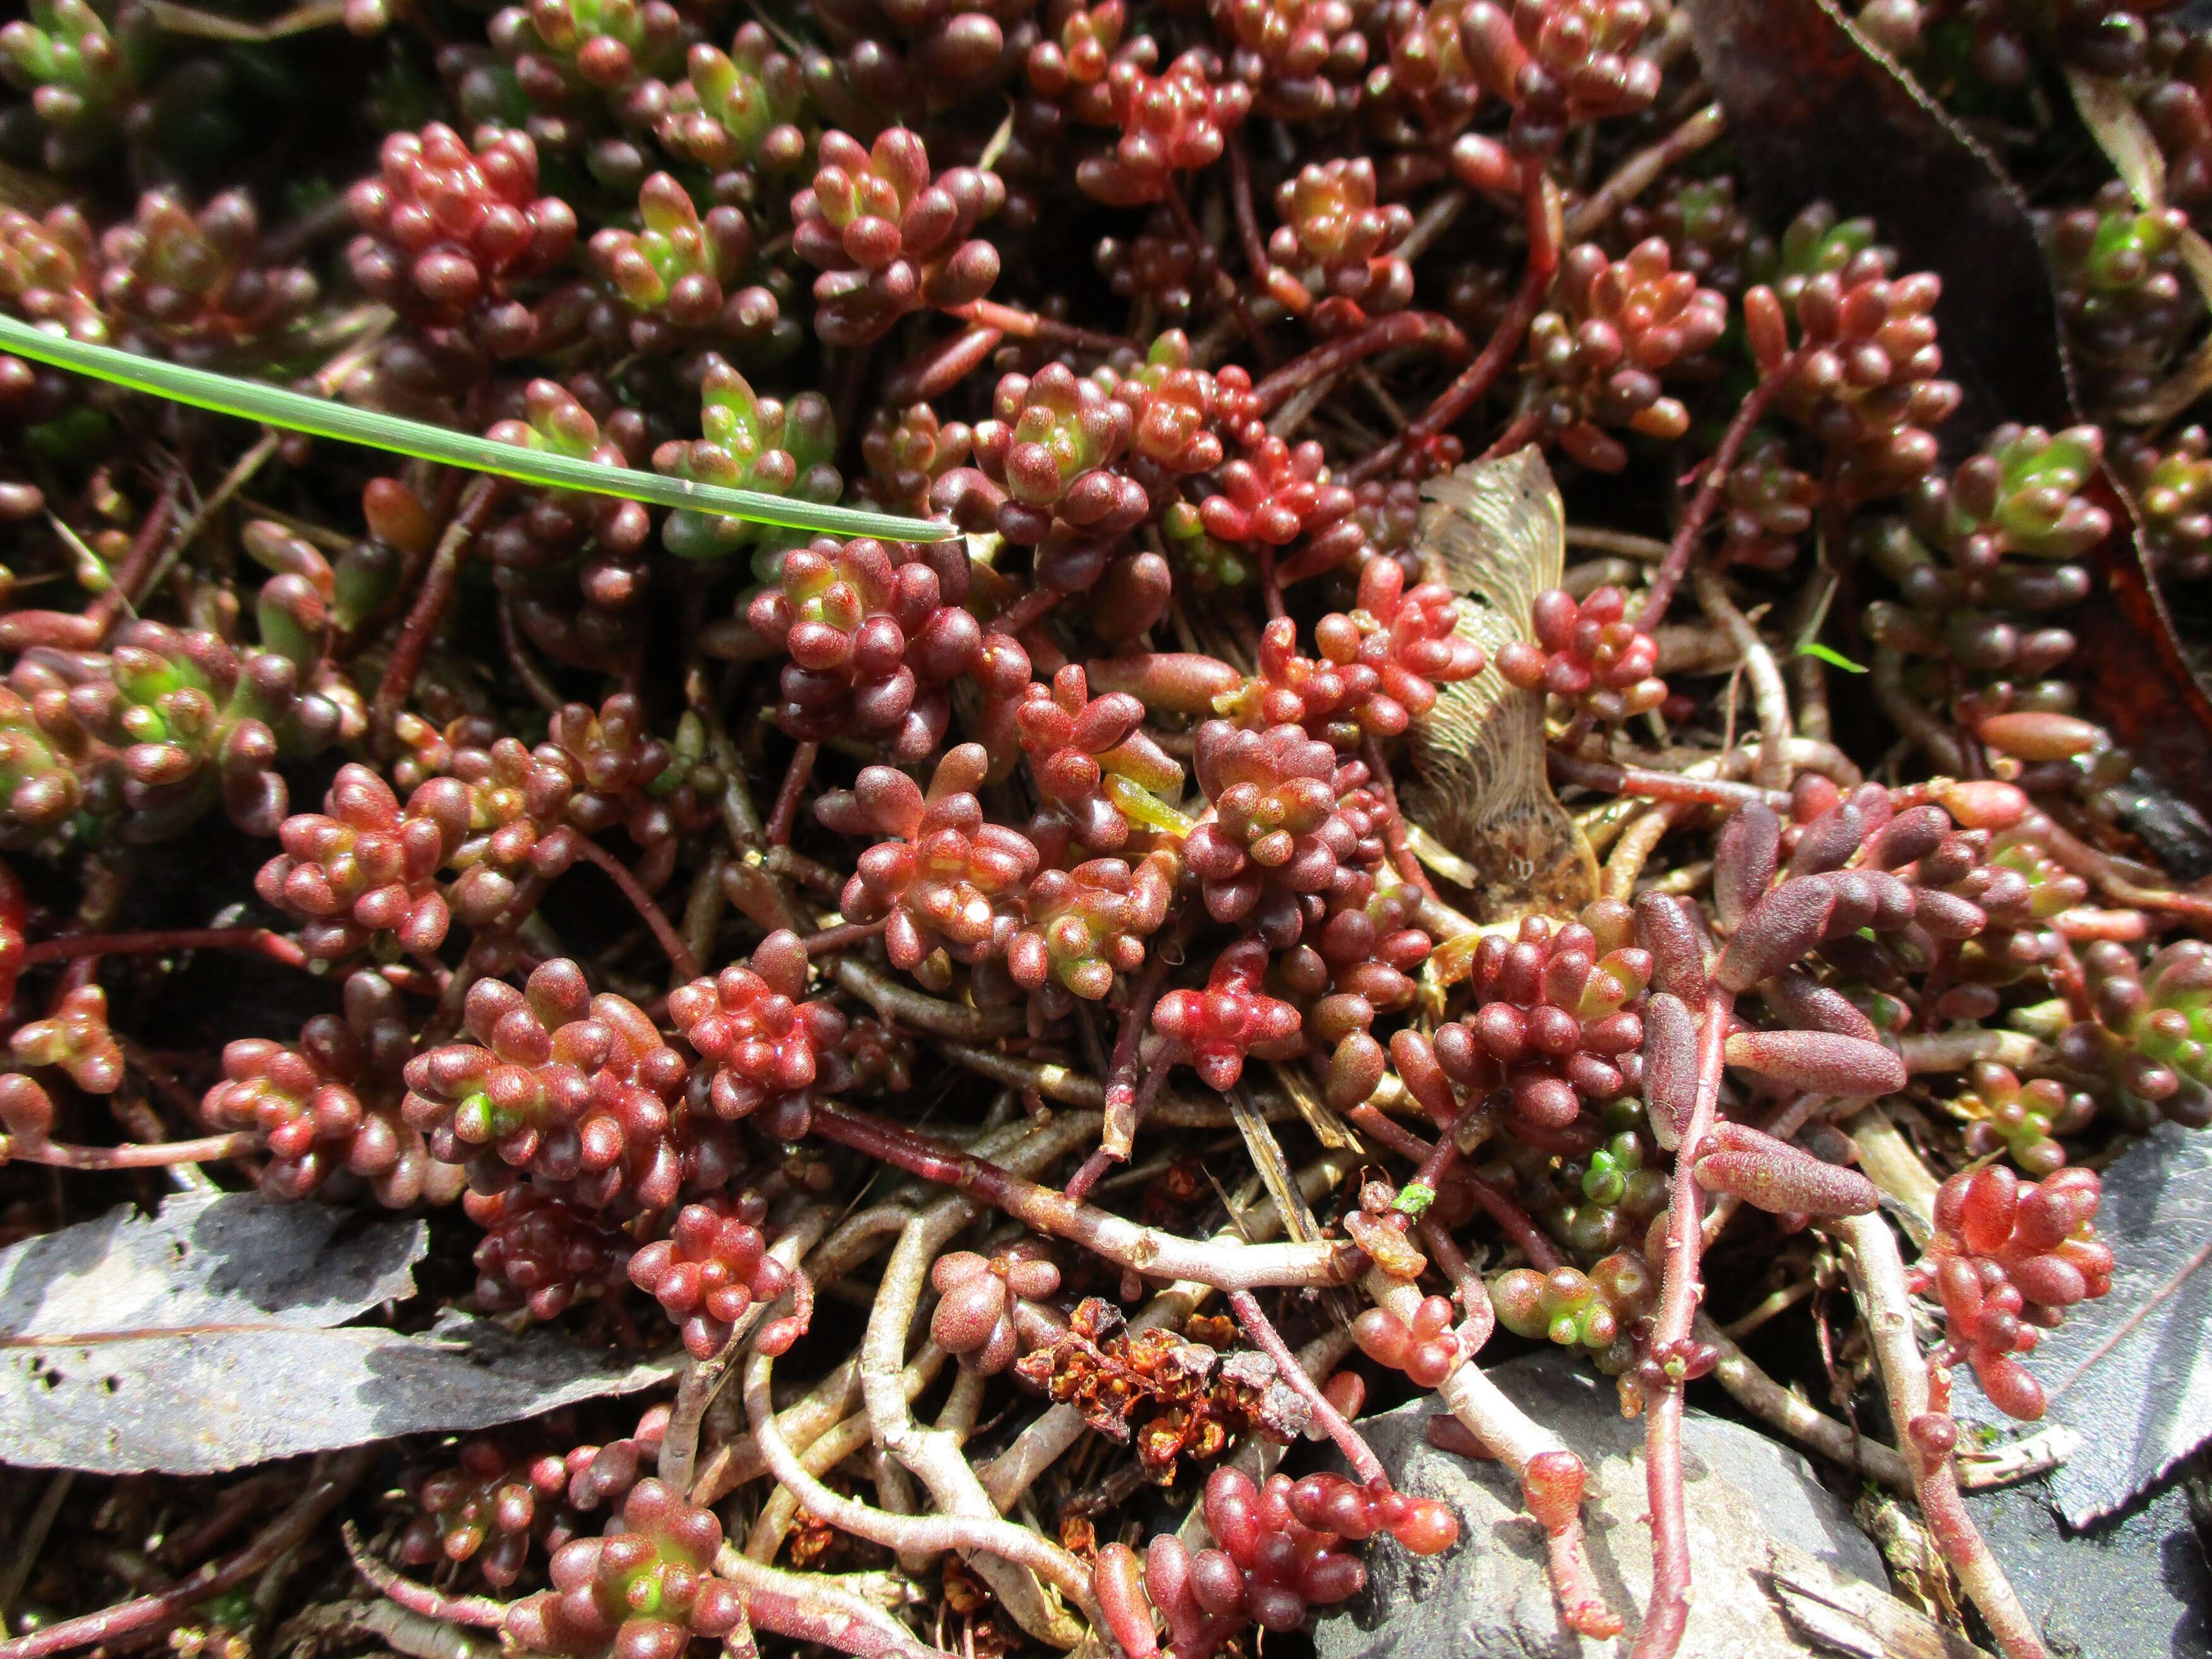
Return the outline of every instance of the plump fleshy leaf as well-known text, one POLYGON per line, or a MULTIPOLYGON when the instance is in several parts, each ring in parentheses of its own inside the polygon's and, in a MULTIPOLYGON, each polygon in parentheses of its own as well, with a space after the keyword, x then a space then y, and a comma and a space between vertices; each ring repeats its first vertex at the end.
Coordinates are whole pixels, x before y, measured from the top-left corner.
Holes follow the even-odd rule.
POLYGON ((1903 1062, 1893 1050, 1863 1039, 1825 1030, 1745 1030, 1729 1037, 1724 1053, 1728 1064, 1756 1073, 1782 1085, 1847 1097, 1871 1097, 1896 1092, 1905 1086, 1906 1076, 1903 1062))

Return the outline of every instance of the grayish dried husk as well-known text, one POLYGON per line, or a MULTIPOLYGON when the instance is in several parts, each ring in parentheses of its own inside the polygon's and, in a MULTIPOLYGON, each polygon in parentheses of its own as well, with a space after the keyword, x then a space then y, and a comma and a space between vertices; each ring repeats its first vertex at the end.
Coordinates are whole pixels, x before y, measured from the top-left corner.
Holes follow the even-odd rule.
POLYGON ((1407 814, 1477 872, 1474 912, 1482 922, 1510 921, 1527 914, 1574 912, 1599 896, 1597 864, 1586 839, 1552 792, 1546 768, 1545 698, 1510 685, 1494 665, 1498 652, 1509 641, 1532 637, 1534 599, 1563 580, 1565 540, 1562 499, 1539 450, 1530 447, 1498 460, 1471 462, 1425 485, 1420 545, 1423 579, 1440 580, 1467 599, 1458 633, 1481 643, 1492 665, 1468 681, 1443 688, 1436 704, 1411 730, 1413 776, 1407 790, 1407 814))
POLYGON ((428 1333, 343 1322, 416 1293, 411 1269, 428 1249, 428 1227, 421 1218, 356 1218, 324 1204, 276 1202, 256 1194, 176 1194, 151 1218, 125 1207, 0 1251, 0 1328, 11 1345, 0 1359, 0 1444, 9 1464, 96 1473, 203 1474, 418 1433, 468 1431, 537 1416, 565 1404, 659 1386, 674 1371, 673 1361, 632 1361, 540 1331, 523 1334, 450 1309, 428 1333))

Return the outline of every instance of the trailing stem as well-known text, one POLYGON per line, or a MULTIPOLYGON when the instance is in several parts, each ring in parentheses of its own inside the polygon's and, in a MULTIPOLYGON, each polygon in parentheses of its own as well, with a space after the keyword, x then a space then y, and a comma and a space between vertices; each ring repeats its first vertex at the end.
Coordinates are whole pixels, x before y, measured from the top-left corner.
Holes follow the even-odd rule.
POLYGON ((472 542, 507 489, 504 480, 480 476, 469 485, 456 516, 441 538, 405 621, 388 657, 372 703, 371 726, 380 744, 391 742, 393 724, 411 690, 432 637, 458 586, 460 569, 472 542))
POLYGON ((263 1149, 264 1139, 258 1131, 243 1131, 185 1141, 122 1144, 115 1146, 82 1146, 0 1136, 0 1162, 12 1161, 82 1170, 114 1170, 155 1168, 222 1161, 247 1155, 263 1149))
MULTIPOLYGON (((1530 1419, 1496 1387, 1462 1347, 1462 1359, 1437 1386, 1437 1394, 1477 1443, 1507 1465, 1522 1482, 1525 1505, 1547 1533, 1547 1568, 1564 1623, 1580 1634, 1601 1640, 1620 1634, 1623 1620, 1606 1606, 1588 1561, 1579 1510, 1587 1476, 1582 1462, 1555 1434, 1530 1419)), ((1412 1281, 1390 1278, 1378 1268, 1370 1270, 1362 1283, 1370 1300, 1410 1324, 1423 1298, 1419 1288, 1412 1281)))
POLYGON ((1966 1508, 1951 1458, 1958 1431, 1948 1412, 1948 1372, 1932 1391, 1930 1370, 1913 1335, 1909 1291, 1896 1239, 1878 1212, 1839 1219, 1832 1224, 1850 1250, 1847 1264, 1881 1371, 1892 1418, 1899 1426, 1901 1447, 1913 1470, 1914 1486, 1929 1531, 1992 1632, 2005 1659, 2047 1659, 2048 1650, 1966 1508))
POLYGON ((1550 287, 1562 249, 1559 194, 1546 167, 1530 163, 1525 169, 1524 215, 1528 237, 1528 264, 1520 288, 1480 356, 1397 438, 1378 448, 1349 471, 1348 481, 1356 484, 1384 476, 1401 458, 1434 441, 1473 408, 1513 360, 1550 287))
POLYGON ((1702 1291, 1699 1271, 1703 1192, 1693 1175, 1694 1152, 1715 1123, 1726 1032, 1734 994, 1717 984, 1706 991, 1699 1040, 1696 1092, 1689 1118, 1682 1127, 1670 1200, 1662 1297, 1649 1344, 1649 1355, 1663 1370, 1667 1382, 1645 1398, 1647 1483, 1654 1553, 1654 1589, 1631 1659, 1668 1659, 1679 1648, 1690 1607, 1691 1568, 1684 1500, 1680 1436, 1695 1316, 1702 1291))
POLYGON ((1248 1246, 1190 1239, 1135 1224, 1010 1173, 994 1164, 943 1147, 903 1128, 834 1106, 817 1105, 813 1111, 812 1131, 823 1138, 924 1178, 970 1194, 1042 1232, 1078 1243, 1124 1269, 1150 1277, 1199 1280, 1222 1290, 1335 1285, 1349 1282, 1358 1254, 1340 1242, 1248 1246))
POLYGON ((1744 398, 1716 452, 1705 465, 1699 485, 1669 544, 1668 553, 1649 588, 1635 623, 1640 631, 1652 635, 1664 618, 1674 593, 1686 573, 1698 538, 1717 504, 1737 458, 1754 426, 1807 356, 1804 347, 1784 356, 1744 398))
POLYGON ((680 976, 686 980, 696 977, 701 970, 686 942, 633 873, 613 855, 586 837, 577 838, 581 855, 610 878, 640 916, 680 976))
POLYGON ((165 954, 198 949, 226 949, 258 954, 289 967, 306 968, 307 956, 294 939, 258 926, 220 928, 153 930, 139 932, 70 934, 40 941, 26 947, 21 963, 27 967, 49 962, 108 955, 165 954))
POLYGON ((1386 1487, 1389 1485, 1389 1474, 1370 1447, 1310 1377, 1249 1291, 1231 1291, 1225 1297, 1244 1334, 1275 1363, 1278 1375, 1310 1405, 1317 1423, 1342 1453, 1359 1480, 1371 1487, 1380 1483, 1386 1487))

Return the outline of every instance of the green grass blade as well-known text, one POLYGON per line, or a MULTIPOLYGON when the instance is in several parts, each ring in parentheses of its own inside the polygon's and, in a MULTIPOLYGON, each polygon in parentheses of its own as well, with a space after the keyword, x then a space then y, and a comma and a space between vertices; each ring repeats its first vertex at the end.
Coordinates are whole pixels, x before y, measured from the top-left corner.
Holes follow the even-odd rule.
POLYGON ((1795 655, 1811 657, 1850 673, 1863 674, 1869 672, 1866 666, 1854 662, 1826 645, 1815 641, 1806 641, 1798 645, 1795 655))
POLYGON ((941 541, 957 532, 943 523, 695 483, 501 443, 385 413, 362 410, 271 385, 197 369, 48 332, 0 314, 0 347, 38 362, 175 402, 283 428, 546 487, 584 491, 819 534, 872 537, 912 542, 941 541))

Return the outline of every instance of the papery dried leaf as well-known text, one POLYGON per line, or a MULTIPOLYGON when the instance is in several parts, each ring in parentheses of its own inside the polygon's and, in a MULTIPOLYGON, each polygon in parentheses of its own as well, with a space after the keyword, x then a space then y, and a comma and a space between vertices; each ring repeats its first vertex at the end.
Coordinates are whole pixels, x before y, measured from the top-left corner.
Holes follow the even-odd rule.
POLYGON ((344 1211, 320 1205, 285 1203, 251 1194, 178 1193, 153 1217, 124 1205, 99 1218, 25 1241, 0 1253, 0 1339, 89 1337, 106 1341, 118 1333, 151 1337, 202 1326, 246 1326, 309 1329, 333 1325, 415 1291, 410 1269, 428 1248, 426 1222, 386 1218, 356 1229, 344 1211))
POLYGON ((428 1248, 423 1220, 380 1219, 363 1225, 339 1208, 273 1201, 253 1194, 178 1194, 150 1218, 127 1207, 0 1252, 0 1442, 10 1463, 110 1474, 206 1474, 410 1434, 471 1430, 530 1417, 585 1398, 635 1391, 665 1379, 673 1364, 623 1364, 540 1331, 521 1337, 493 1322, 450 1312, 431 1332, 414 1336, 380 1328, 327 1328, 415 1291, 410 1270, 428 1248))
POLYGON ((1480 675, 1443 689, 1436 705, 1412 727, 1413 780, 1407 791, 1407 813, 1476 872, 1475 908, 1480 921, 1507 921, 1534 912, 1574 912, 1597 896, 1597 867, 1587 840, 1552 792, 1547 771, 1544 696, 1511 687, 1495 665, 1502 645, 1533 636, 1532 607, 1537 593, 1559 585, 1564 567, 1564 514, 1560 496, 1539 449, 1531 447, 1498 460, 1469 463, 1425 485, 1420 547, 1424 573, 1468 598, 1457 632, 1480 643, 1492 662, 1480 675))
POLYGON ((200 1474, 412 1434, 465 1431, 527 1419, 586 1399, 636 1392, 669 1380, 678 1361, 629 1363, 536 1329, 518 1336, 495 1322, 450 1312, 428 1333, 413 1336, 380 1328, 305 1329, 286 1326, 95 1343, 43 1342, 8 1353, 0 1367, 0 1437, 13 1463, 111 1474, 144 1472, 200 1474))

